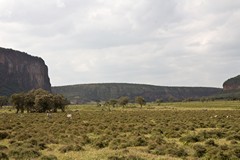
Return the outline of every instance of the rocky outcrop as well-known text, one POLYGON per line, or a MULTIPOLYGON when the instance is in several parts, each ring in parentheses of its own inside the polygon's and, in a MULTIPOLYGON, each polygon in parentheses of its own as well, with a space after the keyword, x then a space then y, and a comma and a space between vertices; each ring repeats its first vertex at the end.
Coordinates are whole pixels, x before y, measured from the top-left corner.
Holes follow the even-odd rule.
POLYGON ((36 89, 40 88, 44 89, 48 91, 51 91, 51 87, 50 80, 48 76, 48 69, 43 60, 43 59, 29 55, 26 53, 21 52, 10 49, 0 48, 0 95, 12 95, 10 94, 26 91, 28 91, 32 89, 36 89))
POLYGON ((223 83, 223 87, 224 91, 225 91, 240 90, 240 75, 237 76, 229 79, 223 83))

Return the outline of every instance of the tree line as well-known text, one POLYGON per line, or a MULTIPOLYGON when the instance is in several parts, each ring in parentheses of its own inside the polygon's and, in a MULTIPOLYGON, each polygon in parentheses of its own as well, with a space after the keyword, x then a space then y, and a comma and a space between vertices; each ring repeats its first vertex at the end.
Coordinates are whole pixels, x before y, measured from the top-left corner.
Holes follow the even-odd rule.
POLYGON ((17 111, 15 112, 17 113, 20 111, 22 114, 25 110, 29 113, 30 112, 36 112, 40 113, 47 112, 57 112, 57 109, 61 109, 64 113, 65 109, 65 106, 70 103, 68 101, 63 95, 57 94, 53 94, 45 90, 41 89, 35 89, 37 90, 32 90, 28 92, 17 93, 13 94, 13 96, 12 94, 8 102, 8 98, 4 96, 0 96, 0 102, 1 108, 3 105, 7 105, 9 101, 15 107, 17 111))
MULTIPOLYGON (((113 108, 117 106, 116 105, 122 106, 123 108, 126 107, 130 100, 129 101, 129 97, 125 96, 122 97, 118 98, 120 99, 111 99, 105 102, 103 105, 108 106, 112 106, 113 108)), ((146 103, 145 99, 141 96, 137 96, 136 98, 135 96, 135 103, 139 104, 142 109, 142 106, 146 104, 146 103)), ((98 107, 100 105, 98 101, 98 105, 97 103, 98 107)))

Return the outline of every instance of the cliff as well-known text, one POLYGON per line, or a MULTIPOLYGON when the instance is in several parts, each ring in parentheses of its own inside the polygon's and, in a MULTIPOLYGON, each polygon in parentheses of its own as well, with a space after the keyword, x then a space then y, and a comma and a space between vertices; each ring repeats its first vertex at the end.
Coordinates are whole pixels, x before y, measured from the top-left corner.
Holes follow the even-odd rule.
POLYGON ((41 88, 46 90, 51 91, 51 87, 50 80, 48 76, 48 69, 43 60, 43 59, 29 55, 26 53, 21 52, 10 49, 0 48, 0 95, 12 95, 10 94, 26 91, 33 89, 41 88))
POLYGON ((224 91, 226 91, 239 90, 240 88, 240 75, 237 76, 229 79, 223 83, 223 87, 224 91))
POLYGON ((142 96, 148 101, 154 101, 159 98, 166 101, 170 99, 181 100, 189 98, 199 98, 216 94, 222 91, 222 89, 216 88, 193 87, 168 87, 149 85, 137 84, 115 83, 107 83, 103 84, 84 84, 67 86, 53 87, 52 90, 55 93, 62 94, 72 102, 70 103, 82 103, 94 101, 104 101, 112 99, 116 99, 122 96, 128 96, 132 101, 137 96, 142 96))

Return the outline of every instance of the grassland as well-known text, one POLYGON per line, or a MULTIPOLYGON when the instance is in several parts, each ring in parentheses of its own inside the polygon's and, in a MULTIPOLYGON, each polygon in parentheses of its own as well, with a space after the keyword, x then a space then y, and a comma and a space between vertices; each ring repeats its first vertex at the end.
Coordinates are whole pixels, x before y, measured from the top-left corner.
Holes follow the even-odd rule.
POLYGON ((43 113, 15 114, 13 109, 7 107, 0 110, 0 159, 33 159, 52 160, 56 159, 63 160, 88 160, 103 159, 110 160, 133 159, 137 160, 148 159, 228 159, 240 159, 240 101, 216 101, 214 102, 193 102, 163 103, 158 106, 155 104, 149 104, 141 109, 140 107, 134 104, 130 104, 128 108, 117 107, 108 112, 108 107, 96 107, 93 105, 69 106, 67 108, 66 113, 55 113, 50 117, 43 113), (72 119, 67 118, 66 114, 72 114, 72 119))

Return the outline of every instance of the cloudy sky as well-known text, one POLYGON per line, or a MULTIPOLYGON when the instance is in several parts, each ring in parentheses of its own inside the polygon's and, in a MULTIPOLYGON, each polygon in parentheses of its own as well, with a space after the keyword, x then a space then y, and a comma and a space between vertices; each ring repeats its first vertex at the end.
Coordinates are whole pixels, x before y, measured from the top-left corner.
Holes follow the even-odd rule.
POLYGON ((49 68, 49 75, 53 86, 88 83, 119 82, 139 83, 170 86, 203 86, 222 87, 223 81, 240 73, 240 0, 0 0, 0 47, 11 48, 26 52, 32 55, 42 57, 49 68))

